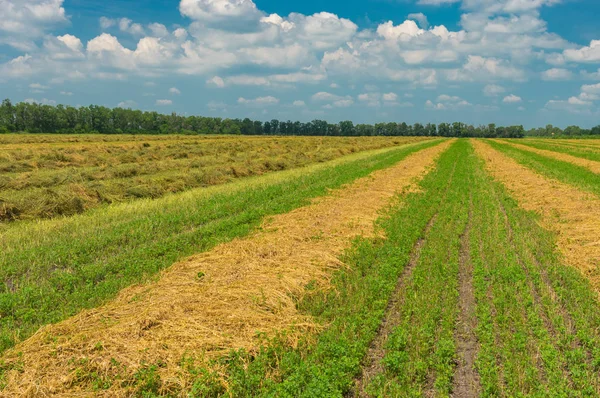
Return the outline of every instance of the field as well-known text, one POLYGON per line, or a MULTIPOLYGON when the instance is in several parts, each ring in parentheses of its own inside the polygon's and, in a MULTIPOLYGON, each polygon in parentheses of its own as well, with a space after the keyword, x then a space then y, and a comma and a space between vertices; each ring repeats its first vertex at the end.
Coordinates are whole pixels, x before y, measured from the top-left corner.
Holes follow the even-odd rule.
POLYGON ((273 171, 289 169, 334 159, 351 153, 382 148, 419 140, 408 138, 391 140, 380 137, 366 138, 305 138, 259 137, 240 140, 232 136, 208 137, 180 136, 75 135, 71 136, 43 135, 0 135, 0 222, 21 219, 49 218, 77 214, 98 206, 143 198, 157 198, 169 193, 183 192, 192 188, 222 184, 236 178, 260 175, 273 171))
POLYGON ((367 138, 5 135, 0 137, 0 277, 0 396, 397 397, 600 396, 600 140, 367 138))

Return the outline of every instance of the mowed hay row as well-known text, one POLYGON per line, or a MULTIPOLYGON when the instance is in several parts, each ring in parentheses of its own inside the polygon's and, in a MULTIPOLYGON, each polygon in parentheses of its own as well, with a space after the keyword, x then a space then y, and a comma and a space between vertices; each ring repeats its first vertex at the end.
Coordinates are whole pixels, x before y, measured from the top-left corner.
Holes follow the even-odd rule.
POLYGON ((557 233, 558 247, 567 264, 579 269, 589 279, 596 290, 600 291, 600 198, 592 194, 586 193, 567 184, 546 178, 519 164, 509 157, 495 150, 488 145, 474 139, 473 143, 479 155, 485 160, 487 168, 491 174, 508 188, 512 195, 524 209, 534 211, 542 215, 541 222, 543 227, 557 233))
POLYGON ((519 149, 557 160, 567 162, 579 166, 584 167, 588 169, 594 173, 600 174, 600 162, 586 159, 555 151, 540 149, 531 147, 526 145, 518 144, 513 141, 499 141, 503 143, 507 143, 511 146, 519 149))
POLYGON ((394 138, 386 137, 257 137, 238 137, 237 140, 229 139, 206 140, 190 139, 165 140, 156 142, 146 141, 115 143, 108 145, 87 144, 46 146, 24 144, 10 150, 4 148, 0 153, 0 221, 11 221, 23 219, 49 218, 80 213, 100 205, 133 200, 139 198, 157 198, 169 193, 175 193, 198 187, 222 184, 239 178, 299 167, 331 160, 353 153, 418 142, 427 139, 411 137, 394 138))
POLYGON ((591 153, 596 153, 600 152, 600 139, 590 140, 586 140, 592 143, 587 145, 584 143, 581 144, 576 142, 570 141, 555 140, 545 139, 524 139, 523 142, 526 143, 543 144, 550 145, 558 147, 563 148, 575 149, 579 151, 591 153), (599 145, 594 145, 593 143, 597 143, 599 145))
POLYGON ((285 330, 291 346, 302 335, 317 332, 322 326, 297 311, 296 304, 303 296, 309 283, 328 290, 332 271, 345 266, 337 258, 357 236, 372 236, 376 233, 374 222, 396 193, 407 189, 430 170, 441 153, 447 149, 452 141, 446 141, 438 145, 413 154, 396 165, 372 174, 316 200, 310 205, 273 218, 265 223, 263 230, 249 237, 218 246, 210 252, 195 256, 174 265, 162 274, 157 283, 125 289, 115 300, 100 308, 82 313, 61 323, 42 328, 39 332, 4 355, 4 369, 13 369, 6 373, 4 396, 50 394, 69 396, 92 395, 90 378, 80 376, 90 374, 101 375, 106 380, 114 380, 101 394, 96 391, 93 395, 126 396, 132 393, 128 380, 145 364, 161 364, 159 371, 163 392, 185 390, 190 382, 180 366, 184 355, 206 361, 224 355, 232 349, 245 349, 252 352, 258 348, 262 339, 256 332, 272 335, 285 330))

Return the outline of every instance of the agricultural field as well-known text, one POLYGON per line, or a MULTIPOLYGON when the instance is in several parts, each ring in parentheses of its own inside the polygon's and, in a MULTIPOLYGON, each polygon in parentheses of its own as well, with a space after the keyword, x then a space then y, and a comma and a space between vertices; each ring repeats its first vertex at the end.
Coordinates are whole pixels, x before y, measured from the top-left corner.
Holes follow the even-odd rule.
POLYGON ((459 139, 402 137, 326 138, 199 136, 114 136, 0 135, 0 298, 0 396, 387 397, 510 397, 521 396, 600 397, 600 140, 534 139, 459 139))
POLYGON ((362 138, 309 138, 259 137, 238 139, 233 136, 203 137, 177 136, 87 135, 2 135, 0 141, 0 221, 45 218, 78 214, 95 207, 142 198, 158 198, 168 193, 182 192, 189 189, 221 184, 242 177, 261 175, 273 171, 289 169, 334 159, 352 153, 392 146, 419 140, 412 138, 387 139, 382 137, 362 138))

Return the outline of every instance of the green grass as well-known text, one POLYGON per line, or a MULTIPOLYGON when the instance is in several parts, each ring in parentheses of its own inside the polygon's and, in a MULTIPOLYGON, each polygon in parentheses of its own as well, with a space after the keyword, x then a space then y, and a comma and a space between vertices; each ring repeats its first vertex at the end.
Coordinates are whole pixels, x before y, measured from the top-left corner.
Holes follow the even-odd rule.
POLYGON ((379 375, 367 389, 374 396, 387 397, 424 395, 428 391, 440 395, 448 395, 451 391, 456 351, 454 332, 458 310, 458 280, 460 241, 468 223, 473 169, 473 154, 467 141, 460 141, 448 155, 450 162, 445 164, 440 162, 439 171, 442 177, 439 183, 447 187, 447 191, 440 195, 441 199, 434 222, 426 235, 420 256, 410 278, 401 294, 400 322, 388 337, 383 362, 386 371, 379 375))
MULTIPOLYGON (((597 293, 578 271, 564 264, 556 248, 556 235, 540 227, 537 214, 523 210, 500 183, 493 180, 467 140, 458 140, 438 159, 437 166, 419 182, 420 190, 404 191, 377 222, 386 238, 357 239, 342 259, 349 266, 332 274, 334 289, 323 292, 308 284, 306 298, 297 303, 299 310, 324 326, 320 333, 304 337, 295 348, 289 346, 285 335, 266 337, 258 353, 235 351, 215 361, 215 372, 199 365, 192 354, 180 360, 188 385, 182 392, 172 382, 167 395, 160 374, 161 363, 147 364, 134 371, 119 363, 112 364, 118 377, 107 378, 90 359, 80 358, 74 383, 88 391, 101 391, 119 383, 137 396, 188 395, 198 397, 348 397, 365 362, 369 346, 377 334, 392 294, 418 240, 423 239, 422 251, 401 293, 399 322, 388 337, 382 371, 366 389, 374 397, 452 396, 458 354, 456 326, 459 316, 459 277, 466 246, 473 271, 471 282, 475 298, 477 350, 476 366, 482 397, 600 397, 600 305, 597 293)), ((195 252, 248 232, 266 215, 290 210, 336 186, 397 162, 408 154, 435 143, 422 143, 411 147, 357 155, 354 159, 311 168, 304 172, 294 171, 248 180, 241 184, 173 196, 156 201, 141 201, 68 219, 25 224, 0 246, 21 262, 17 273, 31 290, 44 289, 60 316, 75 309, 56 299, 63 294, 72 303, 94 305, 97 296, 112 297, 121 278, 123 286, 142 280, 173 261, 192 244, 195 252), (111 265, 117 272, 107 272, 98 284, 82 284, 87 267, 75 268, 76 289, 54 291, 55 280, 47 276, 58 258, 51 253, 62 253, 63 265, 101 258, 88 266, 103 270, 111 265), (56 231, 40 241, 33 234, 21 243, 29 230, 56 231), (25 267, 25 263, 42 258, 44 263, 25 267), (34 245, 29 257, 17 257, 34 245), (72 248, 81 247, 81 252, 69 257, 72 248), (76 301, 88 294, 89 301, 76 301), (45 246, 60 250, 45 251, 45 246)), ((560 172, 561 164, 497 143, 489 143, 540 173, 560 172)), ((29 296, 21 296, 26 304, 40 317, 53 308, 25 301, 29 296)), ((572 171, 562 176, 570 184, 582 177, 572 171)), ((16 318, 3 329, 7 337, 11 326, 18 325, 16 318)), ((3 258, 2 273, 13 264, 3 258)))
POLYGON ((541 141, 520 140, 519 143, 520 144, 543 150, 547 150, 570 155, 576 157, 594 161, 600 161, 600 152, 596 152, 578 148, 577 147, 561 145, 560 143, 556 143, 551 141, 547 141, 539 142, 541 141))
POLYGON ((474 278, 479 326, 477 332, 480 348, 477 364, 484 396, 597 396, 599 384, 598 375, 598 343, 600 320, 597 296, 587 280, 574 269, 563 264, 555 248, 555 236, 538 225, 536 214, 522 210, 501 185, 494 182, 479 167, 474 199, 473 224, 471 235, 472 259, 475 266, 474 278))
POLYGON ((286 339, 276 338, 265 344, 261 352, 254 356, 244 352, 234 352, 218 361, 226 371, 212 374, 194 367, 191 359, 188 371, 197 376, 192 392, 194 396, 273 397, 341 397, 352 389, 355 377, 359 375, 364 357, 384 315, 390 297, 395 288, 398 278, 409 261, 411 251, 418 239, 422 237, 426 226, 442 204, 448 185, 448 174, 457 163, 465 145, 454 146, 439 158, 438 168, 427 175, 420 184, 422 192, 407 193, 378 221, 387 239, 359 239, 343 258, 349 269, 335 273, 333 282, 335 289, 327 293, 316 292, 298 306, 302 311, 313 316, 327 328, 315 339, 303 340, 296 350, 280 343, 286 339), (220 380, 226 378, 227 390, 220 380))
POLYGON ((494 148, 511 157, 521 164, 545 176, 574 186, 595 194, 600 196, 600 175, 592 172, 588 169, 568 162, 553 159, 524 150, 513 147, 509 145, 492 141, 487 141, 494 148))
POLYGON ((127 204, 92 210, 85 214, 63 219, 17 223, 4 229, 0 241, 0 279, 5 282, 0 286, 0 351, 33 334, 42 325, 58 321, 76 313, 82 309, 96 306, 115 296, 122 288, 144 281, 185 256, 207 250, 219 243, 245 235, 257 227, 265 216, 286 212, 308 203, 309 199, 326 194, 328 189, 336 188, 372 172, 392 165, 412 153, 439 143, 437 140, 403 147, 359 154, 325 164, 258 177, 221 186, 196 190, 155 200, 140 200, 127 204))

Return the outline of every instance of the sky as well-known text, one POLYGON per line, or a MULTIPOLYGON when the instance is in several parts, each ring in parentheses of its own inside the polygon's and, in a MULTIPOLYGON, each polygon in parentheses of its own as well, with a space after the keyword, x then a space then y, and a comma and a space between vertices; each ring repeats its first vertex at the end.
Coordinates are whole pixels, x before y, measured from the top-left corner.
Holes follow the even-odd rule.
POLYGON ((301 0, 0 0, 0 98, 49 104, 98 105, 227 118, 302 120, 324 119, 328 121, 434 123, 459 121, 474 124, 523 125, 527 128, 547 125, 592 127, 600 123, 600 1, 596 0, 337 0, 331 1, 301 0))

